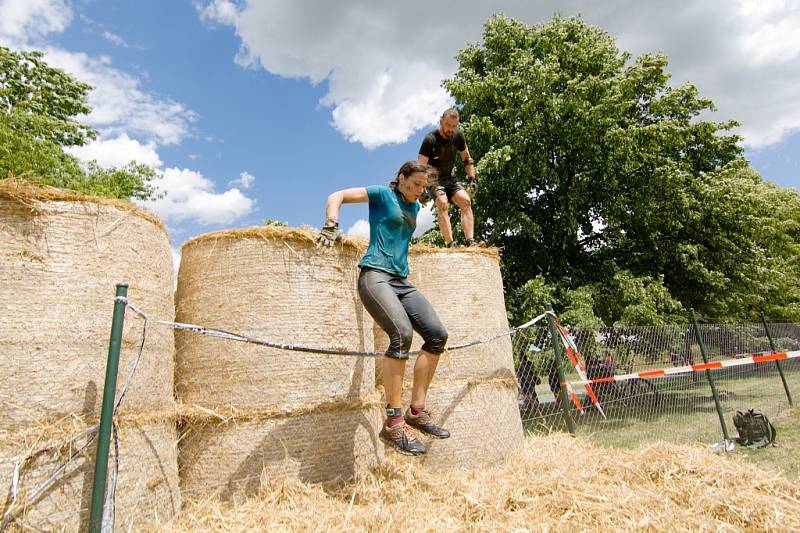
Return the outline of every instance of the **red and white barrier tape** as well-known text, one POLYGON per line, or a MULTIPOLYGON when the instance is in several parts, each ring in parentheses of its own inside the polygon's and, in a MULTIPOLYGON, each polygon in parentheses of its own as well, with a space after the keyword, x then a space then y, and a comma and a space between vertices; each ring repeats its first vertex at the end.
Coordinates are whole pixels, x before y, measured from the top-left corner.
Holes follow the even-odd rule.
POLYGON ((649 370, 594 379, 587 379, 582 376, 581 380, 573 381, 566 383, 568 387, 630 380, 669 376, 726 368, 791 359, 800 358, 800 351, 789 351, 787 352, 770 352, 754 354, 747 357, 676 367, 649 370))

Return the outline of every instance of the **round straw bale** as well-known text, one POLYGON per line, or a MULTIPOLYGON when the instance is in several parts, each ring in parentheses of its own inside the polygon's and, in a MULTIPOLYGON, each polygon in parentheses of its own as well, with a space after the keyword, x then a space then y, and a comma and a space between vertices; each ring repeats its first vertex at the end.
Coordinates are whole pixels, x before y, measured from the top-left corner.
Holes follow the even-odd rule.
MULTIPOLYGON (((176 299, 177 321, 217 328, 279 343, 339 350, 373 351, 372 322, 359 301, 356 285, 357 263, 363 248, 346 238, 325 255, 315 248, 313 234, 303 230, 275 227, 262 227, 242 230, 210 233, 184 243, 176 299)), ((291 407, 340 398, 351 398, 368 393, 374 387, 374 361, 370 359, 283 350, 178 331, 176 335, 177 352, 176 389, 178 397, 183 403, 200 405, 207 408, 230 405, 240 408, 274 406, 291 407)))
MULTIPOLYGON (((181 505, 177 465, 176 430, 173 416, 157 422, 121 422, 119 434, 119 467, 115 495, 115 529, 127 530, 150 524, 165 522, 177 515, 181 505)), ((25 530, 40 531, 87 531, 93 485, 95 445, 91 445, 68 464, 64 471, 57 476, 55 482, 30 502, 27 497, 60 465, 66 461, 74 448, 86 443, 86 437, 70 448, 52 449, 23 465, 21 472, 19 497, 13 509, 15 518, 13 523, 25 530)), ((10 480, 15 463, 29 452, 19 440, 11 440, 14 435, 0 436, 0 479, 10 480)), ((114 448, 112 439, 109 472, 114 468, 114 448)), ((7 499, 3 508, 11 503, 7 499)))
POLYGON ((383 457, 383 445, 378 441, 377 430, 381 425, 382 409, 376 405, 367 405, 354 409, 317 410, 289 417, 238 419, 211 419, 188 421, 181 439, 179 456, 182 494, 188 499, 196 500, 212 497, 228 500, 254 496, 259 492, 262 476, 291 478, 310 483, 344 481, 353 478, 356 473, 365 471, 377 465, 383 457))
MULTIPOLYGON (((422 434, 422 439, 427 447, 427 453, 419 458, 420 462, 433 470, 447 470, 493 466, 501 463, 523 442, 523 430, 517 402, 517 389, 513 378, 498 377, 481 380, 433 384, 428 391, 426 407, 433 411, 435 421, 450 431, 451 435, 448 439, 430 438, 422 434)), ((411 393, 409 385, 404 390, 403 405, 409 405, 411 393)))
MULTIPOLYGON (((495 248, 483 249, 452 250, 424 247, 412 247, 409 262, 410 269, 409 280, 429 301, 448 331, 448 346, 486 338, 508 330, 508 326, 498 252, 495 248)), ((452 352, 453 365, 437 370, 437 376, 449 379, 492 374, 502 369, 513 370, 513 355, 510 337, 506 336, 487 344, 479 345, 452 352)))
MULTIPOLYGON (((103 387, 116 282, 129 282, 129 297, 145 312, 160 318, 173 316, 173 266, 169 242, 161 223, 150 213, 125 201, 84 196, 55 189, 36 188, 14 180, 0 180, 0 271, 4 272, 0 289, 0 351, 4 356, 0 371, 0 430, 12 430, 34 423, 45 425, 70 414, 98 415, 103 387)), ((173 408, 174 342, 172 332, 164 328, 150 328, 145 353, 127 393, 124 409, 129 413, 173 408)), ((129 313, 125 322, 119 373, 124 374, 136 357, 143 322, 129 313)))

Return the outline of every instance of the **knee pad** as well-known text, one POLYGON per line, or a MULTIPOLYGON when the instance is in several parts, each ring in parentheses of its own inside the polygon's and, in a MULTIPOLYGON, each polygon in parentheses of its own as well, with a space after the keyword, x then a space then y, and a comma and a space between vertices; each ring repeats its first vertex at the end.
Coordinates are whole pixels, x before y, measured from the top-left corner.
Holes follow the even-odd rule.
POLYGON ((422 349, 434 355, 440 355, 445 351, 445 347, 448 339, 448 333, 443 327, 441 331, 427 337, 422 349))
POLYGON ((405 360, 409 359, 409 352, 407 351, 403 352, 391 351, 387 351, 384 355, 389 358, 401 360, 405 360))

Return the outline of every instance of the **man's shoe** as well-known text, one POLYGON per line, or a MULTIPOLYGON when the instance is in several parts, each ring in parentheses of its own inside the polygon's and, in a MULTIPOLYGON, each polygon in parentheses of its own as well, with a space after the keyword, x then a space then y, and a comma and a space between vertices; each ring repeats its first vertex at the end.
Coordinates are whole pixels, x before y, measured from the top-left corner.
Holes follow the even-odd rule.
POLYGON ((409 407, 404 416, 405 422, 409 425, 429 435, 442 439, 450 437, 450 432, 443 428, 434 424, 432 418, 430 410, 423 408, 418 414, 414 415, 409 407))
POLYGON ((425 445, 418 439, 413 431, 409 429, 403 421, 391 427, 387 427, 385 423, 379 435, 380 438, 392 446, 399 452, 408 455, 421 455, 427 452, 425 445))

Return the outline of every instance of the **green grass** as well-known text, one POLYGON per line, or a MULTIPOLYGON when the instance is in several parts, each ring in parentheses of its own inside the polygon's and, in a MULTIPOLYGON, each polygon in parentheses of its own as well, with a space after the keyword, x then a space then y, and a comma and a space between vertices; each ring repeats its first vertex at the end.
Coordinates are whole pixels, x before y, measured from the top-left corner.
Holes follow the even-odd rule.
MULTIPOLYGON (((656 382, 659 394, 649 394, 606 402, 607 418, 603 419, 595 409, 587 409, 584 416, 576 416, 578 436, 603 447, 634 448, 649 442, 662 441, 685 444, 711 445, 724 439, 713 396, 704 375, 694 383, 689 379, 656 382)), ((738 445, 733 455, 743 457, 764 468, 781 473, 792 480, 800 478, 800 415, 800 408, 789 409, 787 399, 778 375, 767 368, 757 372, 719 373, 714 376, 729 437, 734 438, 738 435, 731 419, 736 409, 759 408, 769 417, 778 431, 777 446, 753 450, 738 445)), ((566 431, 562 418, 554 403, 544 403, 536 415, 525 420, 525 429, 532 433, 541 433, 550 430, 566 431)), ((796 384, 800 384, 800 371, 786 374, 796 402, 799 396, 796 384)))
POLYGON ((794 407, 793 409, 778 416, 771 420, 777 431, 776 445, 754 450, 745 447, 737 446, 736 454, 744 457, 764 469, 780 473, 791 480, 800 480, 800 440, 800 408, 794 407))

